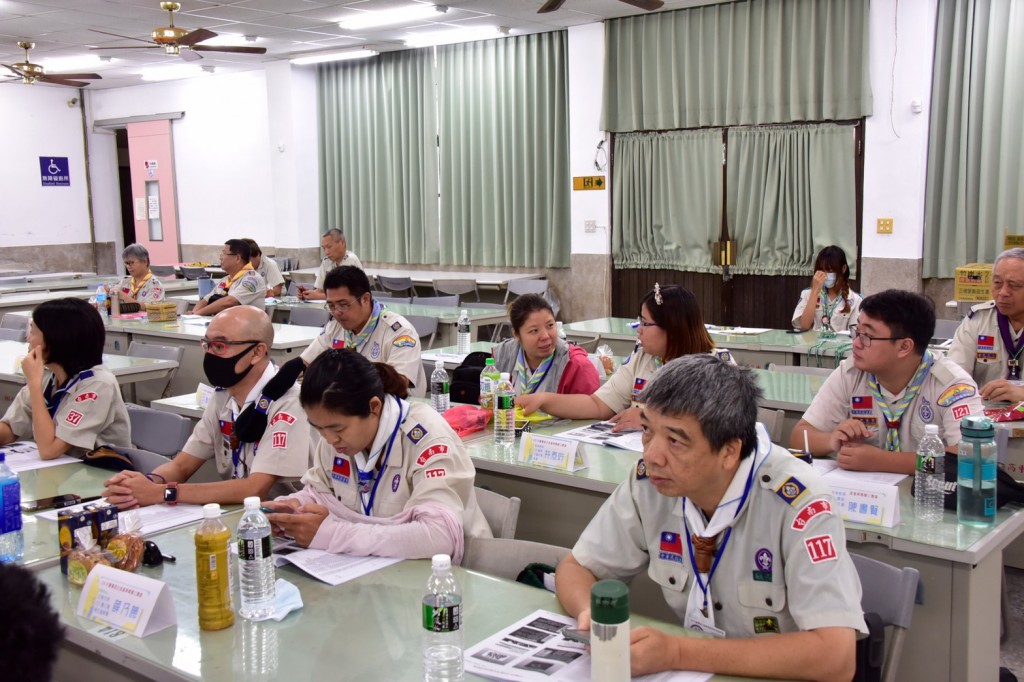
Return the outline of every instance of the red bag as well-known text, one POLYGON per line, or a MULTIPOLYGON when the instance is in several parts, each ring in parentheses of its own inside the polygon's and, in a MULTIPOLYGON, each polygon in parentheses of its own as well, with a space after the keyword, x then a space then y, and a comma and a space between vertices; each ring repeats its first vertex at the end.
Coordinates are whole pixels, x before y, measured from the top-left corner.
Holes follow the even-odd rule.
POLYGON ((460 438, 464 438, 468 435, 484 429, 492 417, 492 412, 473 405, 464 404, 451 407, 442 414, 444 418, 460 438))

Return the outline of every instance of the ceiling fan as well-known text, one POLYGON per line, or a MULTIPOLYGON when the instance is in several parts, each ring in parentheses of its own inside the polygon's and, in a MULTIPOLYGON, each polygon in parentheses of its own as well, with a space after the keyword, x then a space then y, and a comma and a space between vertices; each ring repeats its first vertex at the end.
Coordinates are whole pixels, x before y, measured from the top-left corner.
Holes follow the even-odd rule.
MULTIPOLYGON (((29 59, 29 51, 36 46, 33 42, 21 41, 16 44, 25 51, 25 57, 23 62, 12 64, 0 64, 2 66, 16 75, 24 84, 33 84, 38 82, 75 87, 82 87, 90 85, 83 80, 101 79, 100 75, 92 73, 55 74, 49 75, 45 74, 44 69, 41 65, 31 63, 29 59)), ((17 79, 12 78, 3 82, 17 82, 17 79)))
MULTIPOLYGON (((661 8, 665 3, 661 0, 619 0, 619 1, 646 11, 653 11, 661 8)), ((548 0, 544 4, 538 11, 538 13, 546 13, 559 10, 566 0, 548 0)))
POLYGON ((95 47, 91 50, 142 49, 162 48, 166 54, 180 56, 184 59, 190 61, 202 59, 198 51, 253 54, 266 54, 266 48, 243 46, 206 46, 198 44, 217 36, 215 32, 202 28, 191 31, 174 26, 173 13, 181 8, 180 2, 161 2, 159 7, 169 13, 169 26, 156 28, 151 33, 151 40, 147 40, 91 29, 96 32, 149 44, 142 46, 133 45, 127 46, 95 47))

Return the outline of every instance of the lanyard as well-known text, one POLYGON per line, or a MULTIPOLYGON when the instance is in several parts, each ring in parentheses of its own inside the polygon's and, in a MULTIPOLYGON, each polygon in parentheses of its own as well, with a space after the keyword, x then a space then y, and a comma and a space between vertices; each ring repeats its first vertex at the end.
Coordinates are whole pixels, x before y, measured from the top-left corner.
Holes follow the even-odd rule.
POLYGON ((358 351, 359 347, 365 343, 376 328, 383 310, 383 305, 376 301, 374 301, 371 315, 361 331, 357 335, 345 329, 345 346, 358 351))
POLYGON ((371 512, 378 486, 381 479, 380 473, 385 470, 390 456, 391 450, 404 417, 402 410, 401 401, 398 402, 399 412, 395 427, 388 440, 384 456, 377 471, 370 470, 365 472, 357 467, 359 483, 360 501, 366 516, 371 516, 371 512), (361 498, 365 492, 363 488, 369 486, 372 480, 372 487, 369 491, 369 500, 365 501, 361 498))
POLYGON ((1013 341, 1008 318, 1004 315, 997 312, 997 320, 1001 338, 1007 350, 1008 359, 1007 364, 1007 379, 1015 380, 1021 378, 1021 371, 1020 362, 1018 359, 1024 349, 1024 333, 1019 340, 1015 343, 1013 341))
POLYGON ((63 399, 74 385, 84 379, 91 378, 94 374, 92 370, 84 370, 76 375, 64 386, 58 389, 53 394, 53 388, 55 379, 55 375, 51 374, 50 378, 45 387, 43 396, 49 415, 53 419, 63 399))
POLYGON ((895 452, 900 451, 900 445, 899 430, 902 417, 910 403, 916 398, 933 362, 930 352, 926 350, 923 355, 922 360, 905 392, 904 396, 894 408, 890 408, 882 396, 878 382, 874 374, 868 374, 868 385, 883 414, 887 428, 885 450, 895 452))
POLYGON ((833 313, 838 306, 843 300, 842 296, 838 296, 830 307, 827 291, 823 289, 819 293, 819 297, 823 310, 822 322, 823 326, 831 327, 833 313))
POLYGON ((538 389, 545 379, 553 364, 554 356, 554 352, 542 361, 527 380, 526 376, 528 369, 523 349, 520 346, 516 367, 517 376, 516 383, 522 387, 522 394, 532 394, 538 389))
POLYGON ((152 272, 151 272, 139 282, 137 286, 135 285, 136 279, 132 276, 130 287, 131 298, 137 298, 139 292, 145 285, 153 276, 152 272))

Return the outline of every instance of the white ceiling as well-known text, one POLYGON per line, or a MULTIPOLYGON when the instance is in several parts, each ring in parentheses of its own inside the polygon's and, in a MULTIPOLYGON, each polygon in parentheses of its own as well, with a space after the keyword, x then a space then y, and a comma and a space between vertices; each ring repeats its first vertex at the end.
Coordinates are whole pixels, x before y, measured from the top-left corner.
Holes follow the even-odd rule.
MULTIPOLYGON (((425 0, 181 0, 182 10, 175 13, 175 24, 187 29, 205 28, 229 37, 231 44, 266 47, 266 55, 246 55, 204 52, 201 64, 215 67, 215 73, 228 73, 262 68, 264 62, 290 58, 305 53, 364 46, 383 51, 406 49, 402 41, 406 34, 476 26, 498 26, 510 28, 513 35, 542 32, 601 21, 607 18, 640 14, 644 11, 615 0, 567 0, 561 9, 552 13, 536 14, 545 0, 439 0, 435 4, 446 4, 450 9, 436 21, 416 21, 402 26, 349 31, 337 27, 339 19, 369 10, 396 8, 425 0), (247 42, 242 36, 256 36, 256 42, 247 42)), ((138 39, 148 39, 153 28, 168 26, 168 13, 159 9, 159 0, 0 0, 0 63, 22 62, 24 55, 16 44, 20 39, 36 42, 30 60, 46 67, 48 59, 98 54, 114 58, 110 62, 84 68, 47 69, 47 74, 72 71, 98 72, 103 78, 88 85, 92 89, 141 84, 140 70, 156 65, 186 63, 179 57, 165 55, 160 48, 92 51, 88 48, 142 43, 95 33, 93 28, 138 39)), ((688 7, 722 0, 667 0, 662 11, 688 7)))

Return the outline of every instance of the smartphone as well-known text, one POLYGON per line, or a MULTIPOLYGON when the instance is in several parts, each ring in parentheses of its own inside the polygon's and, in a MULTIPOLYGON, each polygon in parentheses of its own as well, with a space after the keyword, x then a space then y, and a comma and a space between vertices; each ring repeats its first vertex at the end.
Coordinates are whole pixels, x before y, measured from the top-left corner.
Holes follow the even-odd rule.
POLYGON ((21 508, 23 512, 39 511, 56 508, 61 508, 77 504, 82 501, 80 496, 76 494, 66 494, 34 500, 25 500, 21 502, 21 508))
POLYGON ((566 639, 572 641, 589 645, 591 634, 589 630, 582 630, 567 626, 560 629, 560 634, 566 639))
POLYGON ((295 513, 295 510, 293 508, 289 507, 282 509, 272 509, 268 507, 264 506, 260 506, 260 511, 266 514, 286 514, 295 513))

